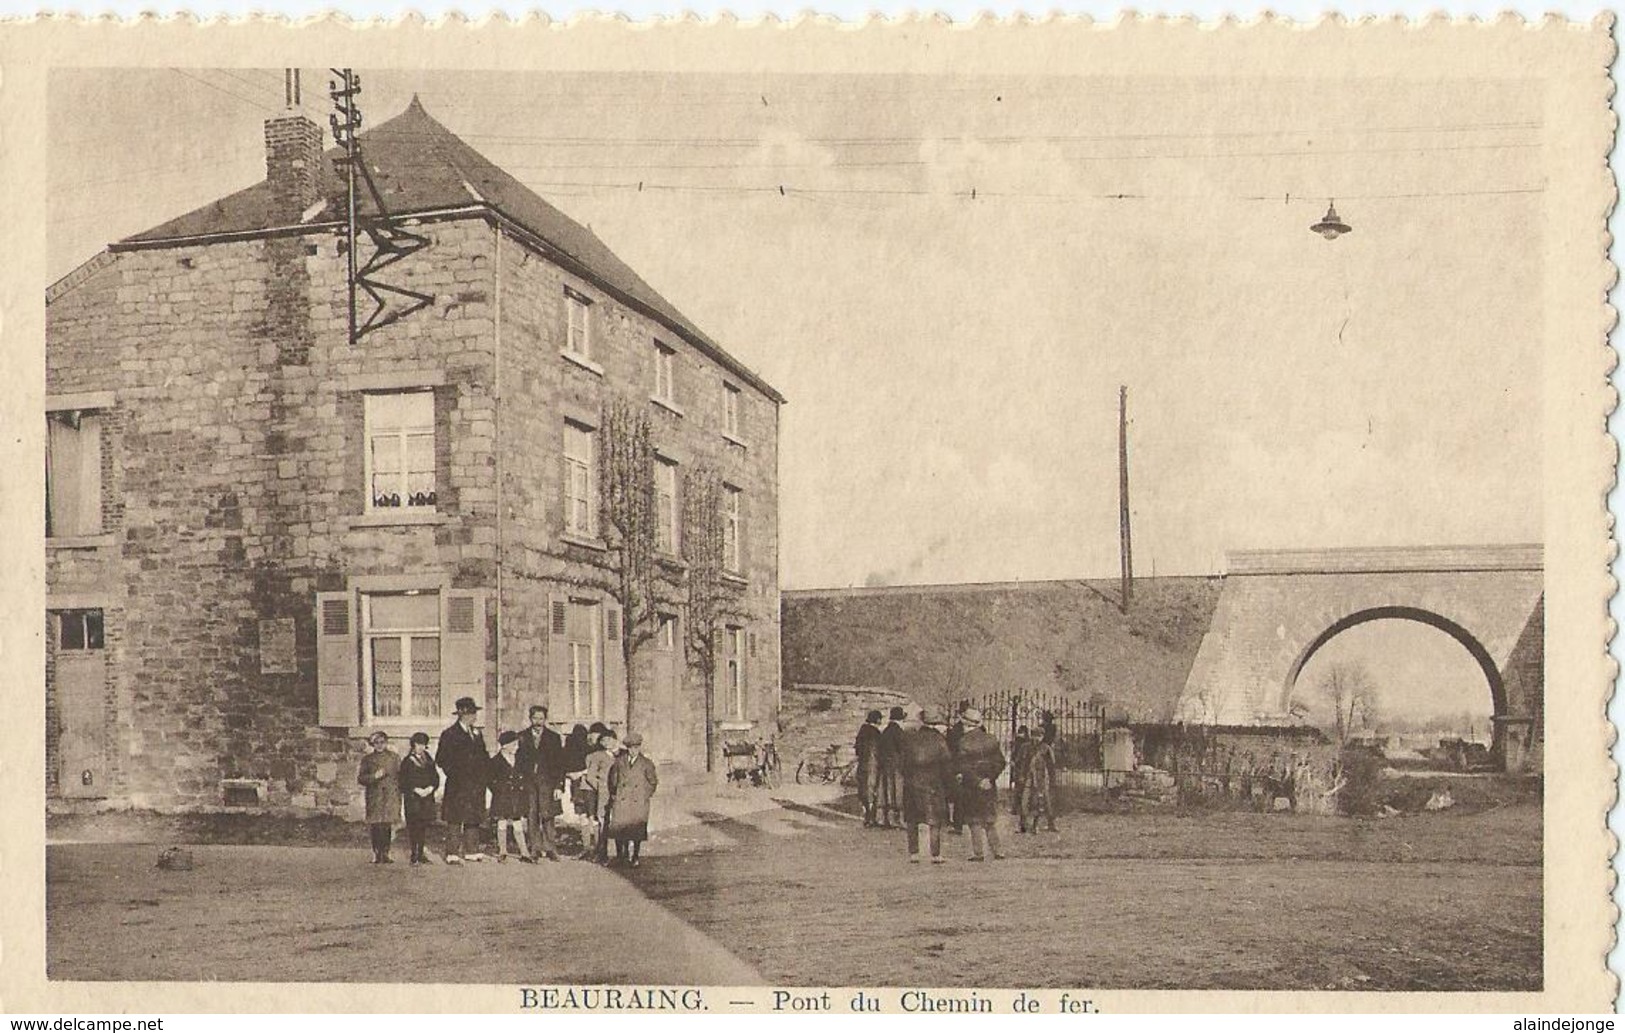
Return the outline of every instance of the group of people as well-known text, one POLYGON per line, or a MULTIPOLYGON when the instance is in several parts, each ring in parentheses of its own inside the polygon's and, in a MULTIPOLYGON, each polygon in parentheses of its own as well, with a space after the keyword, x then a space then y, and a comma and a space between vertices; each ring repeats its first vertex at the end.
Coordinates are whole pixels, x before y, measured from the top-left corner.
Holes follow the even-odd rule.
MULTIPOLYGON (((932 863, 943 863, 941 840, 944 825, 959 833, 970 829, 971 861, 1004 859, 997 824, 997 779, 1006 769, 1007 759, 997 739, 985 727, 982 712, 967 705, 951 723, 941 710, 925 707, 916 726, 906 725, 907 712, 894 706, 886 719, 879 710, 869 711, 855 738, 859 792, 866 828, 905 828, 909 862, 921 863, 921 827, 925 829, 926 846, 932 863)), ((1040 819, 1054 832, 1055 724, 1046 714, 1040 728, 1019 727, 1008 762, 1013 792, 1012 804, 1022 833, 1037 833, 1040 819)))
POLYGON ((374 864, 389 864, 394 827, 404 819, 411 865, 429 864, 426 837, 437 816, 436 793, 440 791, 438 816, 446 825, 445 860, 448 864, 483 861, 487 856, 479 844, 485 828, 494 821, 498 862, 508 860, 510 834, 521 862, 560 861, 556 823, 568 803, 585 821, 581 859, 609 865, 609 845, 613 840, 617 862, 637 867, 648 830, 651 801, 659 783, 656 765, 642 750, 642 735, 631 731, 622 743, 614 730, 601 723, 575 726, 567 738, 549 728, 546 705, 531 706, 526 730, 500 732, 497 753, 491 754, 476 720, 481 707, 469 696, 455 702, 456 721, 441 733, 434 755, 429 755, 429 736, 421 731, 412 735, 408 754, 403 759, 390 749, 388 733, 375 730, 369 738, 370 751, 361 760, 357 781, 363 786, 374 864))

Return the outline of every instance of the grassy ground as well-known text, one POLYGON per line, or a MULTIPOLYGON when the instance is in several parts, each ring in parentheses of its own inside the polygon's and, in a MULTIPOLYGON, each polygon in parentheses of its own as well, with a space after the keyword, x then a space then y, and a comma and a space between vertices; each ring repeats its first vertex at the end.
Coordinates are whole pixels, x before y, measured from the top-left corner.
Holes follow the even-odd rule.
POLYGON ((1466 815, 1441 814, 1370 821, 1262 814, 1089 814, 1065 819, 1061 834, 1006 838, 1012 858, 996 864, 966 864, 964 839, 948 835, 945 851, 954 861, 941 867, 907 865, 901 833, 867 830, 853 822, 820 831, 798 850, 742 827, 725 829, 738 845, 645 870, 639 883, 644 892, 781 983, 839 985, 1014 985, 1162 988, 1460 990, 1537 988, 1542 984, 1540 809, 1522 805, 1466 815))

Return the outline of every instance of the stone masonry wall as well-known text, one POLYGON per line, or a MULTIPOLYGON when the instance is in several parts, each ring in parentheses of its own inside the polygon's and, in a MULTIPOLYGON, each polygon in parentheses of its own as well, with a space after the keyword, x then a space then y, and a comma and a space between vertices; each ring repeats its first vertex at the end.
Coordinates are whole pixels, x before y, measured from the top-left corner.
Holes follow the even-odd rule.
MULTIPOLYGON (((722 437, 722 367, 664 327, 510 237, 503 242, 501 339, 503 388, 502 441, 504 534, 503 639, 504 725, 513 727, 523 721, 523 708, 546 697, 554 720, 565 725, 575 720, 561 691, 548 692, 548 611, 550 592, 610 601, 610 554, 564 534, 563 432, 566 418, 597 428, 605 402, 616 393, 648 409, 660 455, 678 463, 679 480, 698 463, 709 463, 744 493, 746 512, 742 541, 745 583, 738 586, 751 617, 746 626, 757 648, 746 664, 749 714, 756 723, 771 726, 778 708, 779 664, 777 553, 777 405, 733 376, 727 379, 742 388, 741 446, 722 437), (566 332, 565 287, 591 298, 592 369, 562 355, 566 332), (675 409, 653 401, 655 340, 676 351, 675 409)), ((674 684, 654 684, 654 642, 643 645, 634 677, 656 727, 642 730, 659 738, 674 759, 695 768, 704 766, 703 687, 679 647, 674 684)), ((668 563, 665 590, 681 621, 682 564, 668 563)), ((608 718, 617 725, 625 718, 624 700, 618 686, 606 686, 608 718)))
MULTIPOLYGON (((747 660, 751 718, 770 729, 778 708, 777 408, 742 382, 744 448, 721 437, 721 367, 649 320, 510 239, 481 219, 422 225, 430 247, 390 270, 391 281, 433 295, 430 308, 348 344, 343 257, 330 234, 121 252, 64 281, 48 302, 47 393, 114 392, 104 440, 104 536, 49 550, 48 606, 103 605, 108 631, 108 751, 115 803, 163 808, 219 807, 226 778, 258 782, 267 804, 359 812, 354 772, 367 728, 322 728, 317 719, 315 595, 354 588, 356 578, 409 576, 448 588, 488 589, 485 724, 514 728, 528 703, 547 690, 548 592, 604 583, 601 551, 562 541, 562 419, 597 414, 608 391, 625 391, 651 405, 660 450, 686 467, 707 460, 746 493, 745 580, 754 653, 747 660), (390 380, 435 383, 436 512, 366 513, 362 391, 390 380), (565 282, 594 297, 597 375, 561 357, 565 282), (293 618, 297 673, 260 673, 260 621, 293 618), (678 350, 678 416, 649 401, 655 337, 678 350), (498 414, 498 340, 504 405, 498 414), (499 465, 504 526, 497 521, 499 465)), ((666 712, 680 758, 703 767, 702 690, 685 663, 666 712)), ((56 761, 48 655, 48 764, 56 761)), ((401 740, 416 728, 394 724, 391 734, 401 740)), ((447 717, 420 725, 433 734, 447 717)))
POLYGON ((135 806, 218 806, 222 778, 263 781, 269 802, 354 810, 359 731, 316 726, 314 594, 346 587, 354 576, 438 572, 454 587, 492 587, 494 580, 493 410, 490 230, 472 221, 429 227, 434 246, 393 270, 402 281, 436 296, 433 308, 350 346, 346 339, 344 264, 331 235, 126 252, 48 305, 47 392, 115 391, 116 426, 106 448, 114 469, 103 490, 123 510, 109 527, 111 541, 91 553, 52 549, 48 590, 57 599, 96 582, 117 587, 127 636, 121 651, 109 655, 116 700, 110 720, 121 799, 135 806), (438 517, 429 523, 379 525, 365 519, 359 378, 422 370, 436 371, 444 384, 436 388, 438 517), (258 621, 291 616, 296 626, 297 674, 260 674, 258 621))

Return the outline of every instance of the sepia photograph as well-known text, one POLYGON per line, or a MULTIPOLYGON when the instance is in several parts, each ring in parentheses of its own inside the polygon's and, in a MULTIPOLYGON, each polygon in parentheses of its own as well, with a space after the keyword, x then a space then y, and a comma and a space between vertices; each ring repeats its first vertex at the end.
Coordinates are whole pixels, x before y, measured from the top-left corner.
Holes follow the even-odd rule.
MULTIPOLYGON (((1448 76, 1062 67, 651 69, 195 65, 53 67, 42 80, 43 350, 43 686, 44 978, 51 983, 287 983, 742 988, 714 1004, 801 1013, 848 1009, 821 987, 903 987, 901 1011, 979 1011, 977 989, 1354 992, 1347 1008, 1397 990, 1539 994, 1550 986, 1553 866, 1547 751, 1548 564, 1562 470, 1553 468, 1555 231, 1553 91, 1503 68, 1448 76)), ((1572 680, 1554 691, 1602 705, 1604 684, 1572 680)))

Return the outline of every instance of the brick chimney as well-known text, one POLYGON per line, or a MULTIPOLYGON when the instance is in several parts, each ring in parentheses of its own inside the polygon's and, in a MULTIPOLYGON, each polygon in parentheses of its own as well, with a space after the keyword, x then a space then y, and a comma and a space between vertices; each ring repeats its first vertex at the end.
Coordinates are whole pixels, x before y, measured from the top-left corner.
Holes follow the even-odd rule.
POLYGON ((322 132, 314 122, 302 115, 293 115, 265 121, 267 179, 271 189, 273 220, 278 224, 289 225, 298 223, 305 212, 323 197, 322 150, 322 132))

